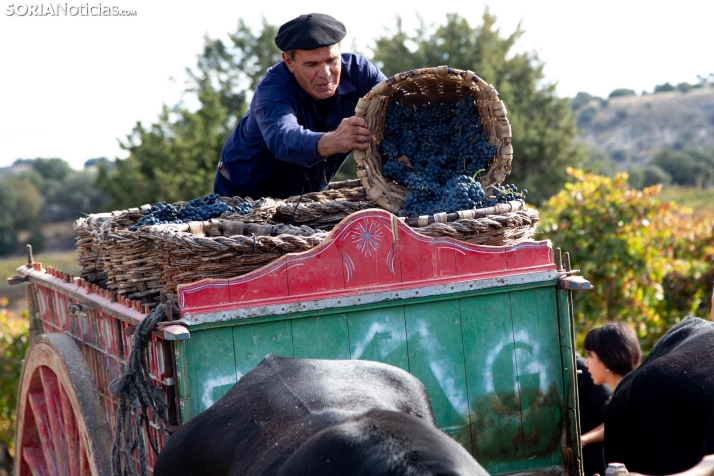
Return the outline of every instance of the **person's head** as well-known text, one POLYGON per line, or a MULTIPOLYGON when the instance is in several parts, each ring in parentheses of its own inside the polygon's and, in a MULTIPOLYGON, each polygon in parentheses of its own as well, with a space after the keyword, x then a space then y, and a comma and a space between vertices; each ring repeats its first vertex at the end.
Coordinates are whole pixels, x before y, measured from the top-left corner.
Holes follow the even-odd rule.
POLYGON ((340 43, 346 33, 346 29, 344 25, 329 15, 315 14, 302 15, 282 25, 279 30, 274 42, 282 52, 282 59, 299 84, 308 95, 317 100, 327 99, 333 96, 337 90, 341 73, 340 43))
POLYGON ((641 350, 634 330, 623 323, 608 323, 601 327, 591 330, 585 338, 584 346, 588 356, 586 364, 595 384, 600 384, 607 381, 606 373, 610 372, 623 377, 639 365, 641 358, 641 350))

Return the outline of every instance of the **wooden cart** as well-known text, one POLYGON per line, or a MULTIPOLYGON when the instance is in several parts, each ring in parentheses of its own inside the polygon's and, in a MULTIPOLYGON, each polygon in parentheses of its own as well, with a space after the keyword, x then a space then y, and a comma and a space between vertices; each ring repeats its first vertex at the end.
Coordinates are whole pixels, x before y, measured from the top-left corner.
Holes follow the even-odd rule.
MULTIPOLYGON (((430 396, 438 427, 462 444, 491 474, 581 475, 570 290, 590 288, 588 282, 564 269, 548 241, 523 243, 512 247, 475 246, 450 239, 424 237, 387 212, 369 209, 346 217, 322 244, 308 252, 288 255, 252 273, 226 280, 205 280, 179 287, 177 299, 181 320, 163 323, 149 341, 151 374, 167 395, 170 425, 179 426, 210 406, 269 353, 299 358, 376 360, 403 368, 423 381, 430 396)), ((120 375, 130 349, 129 333, 147 315, 130 302, 117 302, 106 292, 78 284, 75 278, 31 262, 18 270, 16 281, 29 281, 28 297, 33 340, 24 363, 18 407, 16 474, 110 474, 110 448, 117 402, 108 391, 109 382, 120 375)), ((148 436, 163 445, 164 435, 154 427, 148 436)), ((149 467, 153 467, 155 456, 149 448, 149 467)))

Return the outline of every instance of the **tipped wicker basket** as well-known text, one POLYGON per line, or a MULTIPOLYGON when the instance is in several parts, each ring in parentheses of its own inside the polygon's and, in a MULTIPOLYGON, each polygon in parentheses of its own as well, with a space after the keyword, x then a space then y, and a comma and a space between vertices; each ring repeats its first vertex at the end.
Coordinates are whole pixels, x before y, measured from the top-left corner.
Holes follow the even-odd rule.
POLYGON ((510 172, 513 154, 511 142, 511 127, 506 117, 506 109, 494 88, 470 71, 463 71, 443 66, 436 68, 423 68, 398 74, 379 83, 358 102, 354 115, 364 118, 371 133, 370 147, 365 151, 354 151, 353 155, 357 163, 357 174, 367 192, 368 198, 392 213, 398 213, 409 192, 407 188, 382 176, 382 156, 380 150, 380 145, 384 138, 384 127, 387 108, 392 102, 397 100, 418 106, 429 103, 455 102, 464 97, 470 96, 474 98, 476 107, 490 144, 497 147, 497 152, 481 180, 482 187, 487 190, 495 184, 501 183, 510 172))

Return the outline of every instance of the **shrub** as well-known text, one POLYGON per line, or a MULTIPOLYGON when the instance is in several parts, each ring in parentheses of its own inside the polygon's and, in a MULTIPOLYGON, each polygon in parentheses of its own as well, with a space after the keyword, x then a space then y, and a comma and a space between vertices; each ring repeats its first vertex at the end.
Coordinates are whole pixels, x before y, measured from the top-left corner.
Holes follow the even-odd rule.
POLYGON ((707 280, 714 276, 712 234, 714 221, 710 219, 693 219, 692 212, 672 202, 662 202, 657 196, 662 186, 647 187, 640 191, 628 188, 627 174, 622 173, 613 178, 584 173, 579 170, 567 169, 576 182, 565 185, 565 189, 550 199, 542 210, 541 231, 557 246, 570 253, 573 264, 596 287, 593 293, 576 293, 576 323, 581 341, 588 329, 609 321, 626 321, 636 329, 644 350, 648 350, 664 332, 686 315, 695 312, 711 291, 707 280))
POLYGON ((7 298, 0 298, 0 442, 12 448, 14 444, 15 414, 19 381, 22 367, 22 363, 29 340, 28 321, 26 311, 22 317, 16 316, 4 307, 7 303, 7 298))

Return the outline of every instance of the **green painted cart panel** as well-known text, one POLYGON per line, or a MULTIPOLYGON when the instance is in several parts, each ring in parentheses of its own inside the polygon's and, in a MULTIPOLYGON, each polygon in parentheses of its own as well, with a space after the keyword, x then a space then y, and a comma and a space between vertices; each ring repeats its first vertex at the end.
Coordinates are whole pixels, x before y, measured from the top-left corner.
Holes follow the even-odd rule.
POLYGON ((409 372, 409 360, 406 339, 406 327, 403 307, 391 307, 393 308, 359 311, 348 313, 348 323, 350 346, 350 359, 378 361, 398 367, 409 372))
POLYGON ((468 451, 472 452, 471 436, 469 426, 470 418, 468 396, 466 390, 466 376, 463 349, 459 300, 452 300, 405 307, 409 357, 410 373, 420 379, 427 389, 433 408, 437 426, 464 446, 468 451))
POLYGON ((236 360, 236 367, 238 378, 242 377, 259 363, 266 355, 271 354, 287 357, 293 357, 292 323, 289 319, 281 321, 267 322, 233 327, 233 338, 236 360))
POLYGON ((519 471, 526 468, 517 375, 514 358, 514 336, 509 293, 461 299, 461 309, 467 372, 467 387, 470 398, 472 416, 471 430, 474 446, 474 455, 491 474, 519 471))
POLYGON ((190 401, 192 410, 197 413, 208 408, 225 394, 237 380, 236 362, 233 338, 233 329, 228 327, 207 330, 191 336, 186 346, 187 352, 186 358, 189 363, 189 380, 191 384, 192 397, 190 401))
POLYGON ((240 378, 270 353, 299 358, 358 359, 381 361, 409 371, 423 382, 431 400, 438 427, 462 444, 493 475, 562 464, 561 447, 563 429, 572 435, 578 422, 574 412, 571 342, 567 294, 556 290, 553 280, 526 286, 513 286, 441 296, 357 306, 332 313, 328 310, 227 322, 191 329, 191 338, 177 345, 177 365, 182 418, 185 422, 215 402, 240 378))
POLYGON ((560 439, 562 417, 561 410, 563 406, 559 326, 557 316, 553 311, 557 309, 554 289, 541 288, 511 293, 511 308, 514 332, 515 362, 517 370, 527 469, 560 464, 561 460, 560 439))
POLYGON ((345 313, 328 316, 310 317, 292 320, 292 336, 295 358, 318 359, 327 359, 350 360, 350 351, 347 318, 345 313))

